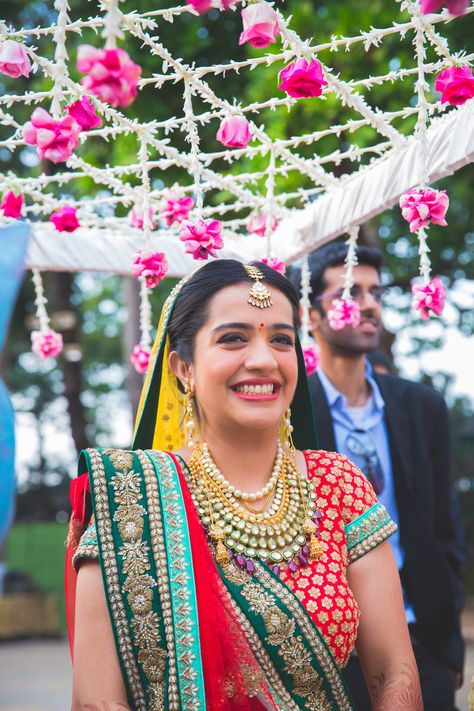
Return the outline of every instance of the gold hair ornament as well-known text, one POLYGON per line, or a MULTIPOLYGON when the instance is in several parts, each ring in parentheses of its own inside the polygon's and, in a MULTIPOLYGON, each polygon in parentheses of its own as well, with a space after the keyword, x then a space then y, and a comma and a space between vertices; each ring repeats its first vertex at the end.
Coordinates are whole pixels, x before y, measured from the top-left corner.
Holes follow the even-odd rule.
POLYGON ((248 294, 248 303, 259 308, 267 308, 271 306, 273 302, 272 303, 271 295, 267 288, 260 281, 264 279, 264 275, 260 269, 252 265, 244 265, 244 268, 247 274, 250 278, 255 280, 255 283, 251 287, 248 294))

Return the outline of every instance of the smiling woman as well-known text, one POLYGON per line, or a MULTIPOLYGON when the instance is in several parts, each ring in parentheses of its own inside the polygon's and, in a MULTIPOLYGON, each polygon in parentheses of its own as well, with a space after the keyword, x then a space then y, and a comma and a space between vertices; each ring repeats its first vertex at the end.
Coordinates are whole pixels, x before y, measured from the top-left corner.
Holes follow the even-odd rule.
POLYGON ((406 626, 398 576, 386 538, 396 529, 365 478, 344 456, 317 450, 303 356, 297 333, 299 323, 297 294, 286 279, 263 264, 246 266, 232 260, 220 260, 205 266, 175 287, 164 307, 142 395, 133 450, 89 450, 81 454, 80 471, 88 471, 73 485, 74 508, 69 545, 77 575, 77 591, 70 585, 70 622, 75 615, 73 711, 108 704, 143 710, 195 708, 232 711, 266 709, 348 710, 353 707, 340 673, 356 641, 372 692, 374 710, 421 709, 418 680, 406 626))

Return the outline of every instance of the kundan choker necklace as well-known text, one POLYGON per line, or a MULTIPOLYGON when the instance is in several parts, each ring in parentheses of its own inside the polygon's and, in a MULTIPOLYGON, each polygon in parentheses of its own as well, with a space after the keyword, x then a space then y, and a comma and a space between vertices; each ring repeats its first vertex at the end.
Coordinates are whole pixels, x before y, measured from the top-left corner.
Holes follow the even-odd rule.
POLYGON ((321 556, 323 549, 319 539, 319 522, 322 514, 316 509, 316 493, 306 478, 302 477, 294 463, 279 444, 271 476, 266 485, 257 492, 246 493, 239 490, 227 481, 212 459, 208 446, 204 443, 196 445, 189 465, 191 493, 203 526, 210 541, 217 563, 226 567, 232 560, 251 575, 255 570, 255 559, 270 565, 274 573, 278 574, 281 567, 286 567, 292 572, 321 556), (250 504, 264 497, 262 508, 255 508, 250 504))

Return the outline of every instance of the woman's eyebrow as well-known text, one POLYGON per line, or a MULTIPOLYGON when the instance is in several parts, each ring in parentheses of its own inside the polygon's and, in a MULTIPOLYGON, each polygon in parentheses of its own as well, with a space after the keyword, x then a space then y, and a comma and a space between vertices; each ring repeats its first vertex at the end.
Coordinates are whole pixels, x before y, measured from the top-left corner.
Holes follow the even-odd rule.
MULTIPOLYGON (((230 322, 228 323, 220 324, 211 331, 211 334, 224 330, 233 329, 248 331, 255 330, 255 327, 251 324, 243 322, 230 322)), ((296 330, 294 326, 290 324, 286 323, 271 323, 267 325, 269 329, 276 330, 288 330, 294 333, 296 330)))

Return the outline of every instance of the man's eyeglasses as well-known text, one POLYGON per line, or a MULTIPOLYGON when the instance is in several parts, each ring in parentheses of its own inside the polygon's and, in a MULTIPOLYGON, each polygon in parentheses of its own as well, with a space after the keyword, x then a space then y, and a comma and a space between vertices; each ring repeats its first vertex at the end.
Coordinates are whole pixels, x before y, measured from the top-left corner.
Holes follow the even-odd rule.
MULTIPOLYGON (((384 296, 386 296, 389 290, 388 286, 375 285, 366 291, 357 285, 353 285, 350 291, 351 296, 353 300, 358 302, 362 301, 364 294, 369 293, 377 303, 381 303, 384 296)), ((319 301, 324 299, 341 298, 344 290, 342 288, 333 293, 320 295, 313 298, 313 301, 319 301)))
POLYGON ((346 439, 346 446, 348 451, 353 455, 361 458, 365 461, 362 470, 373 487, 377 496, 383 491, 385 483, 383 471, 375 446, 371 437, 365 430, 355 429, 349 433, 346 439))

